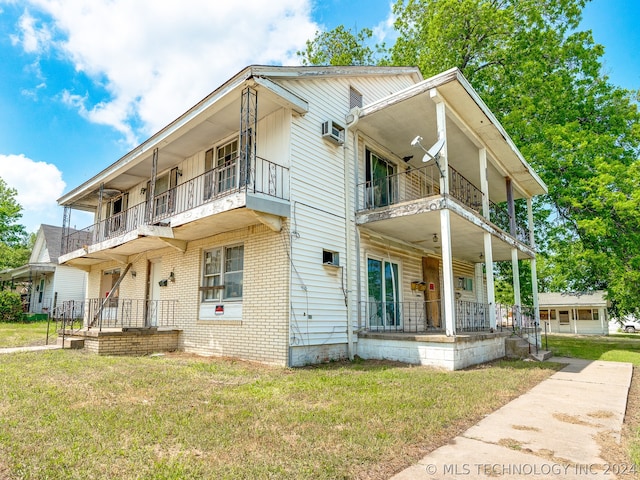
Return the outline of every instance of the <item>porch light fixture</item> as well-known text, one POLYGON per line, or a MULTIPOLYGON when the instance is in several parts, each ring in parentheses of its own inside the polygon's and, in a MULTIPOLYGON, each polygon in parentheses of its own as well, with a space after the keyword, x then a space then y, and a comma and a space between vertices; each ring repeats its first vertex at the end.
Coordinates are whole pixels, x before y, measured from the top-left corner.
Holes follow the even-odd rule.
POLYGON ((479 258, 482 260, 484 257, 484 256, 483 252, 480 252, 479 258))
POLYGON ((436 243, 438 242, 438 237, 437 233, 434 233, 433 236, 433 242, 436 243))
POLYGON ((441 152, 444 146, 445 142, 444 138, 439 139, 432 147, 427 150, 420 142, 424 139, 418 135, 410 142, 412 147, 419 146, 425 153, 422 160, 423 163, 427 163, 433 160, 437 166, 442 178, 446 177, 438 161, 441 155, 441 152))
POLYGON ((173 282, 171 283, 175 282, 175 275, 173 271, 171 271, 169 275, 169 281, 173 282))
POLYGON ((147 189, 144 187, 143 186, 140 190, 140 194, 143 195, 145 194, 147 189))

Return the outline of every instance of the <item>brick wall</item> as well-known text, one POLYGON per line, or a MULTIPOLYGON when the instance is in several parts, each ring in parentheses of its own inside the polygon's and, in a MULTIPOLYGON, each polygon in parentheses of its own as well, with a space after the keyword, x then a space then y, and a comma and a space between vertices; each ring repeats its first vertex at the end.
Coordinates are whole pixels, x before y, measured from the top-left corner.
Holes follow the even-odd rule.
MULTIPOLYGON (((161 278, 167 279, 172 271, 176 279, 160 289, 161 300, 176 300, 175 327, 181 330, 178 347, 185 351, 205 355, 231 356, 276 365, 286 365, 288 356, 289 302, 289 280, 290 276, 287 229, 276 232, 261 224, 189 242, 185 253, 170 247, 130 257, 133 262, 130 271, 120 284, 120 298, 144 299, 146 295, 149 260, 160 261, 161 278), (208 321, 200 318, 201 295, 200 291, 203 250, 240 243, 244 245, 243 297, 240 317, 231 319, 227 313, 240 305, 227 302, 224 315, 208 321), (131 272, 136 272, 135 278, 131 272)), ((102 271, 119 267, 124 271, 124 265, 113 262, 106 262, 93 267, 89 275, 88 295, 95 298, 105 296, 99 291, 102 271)))

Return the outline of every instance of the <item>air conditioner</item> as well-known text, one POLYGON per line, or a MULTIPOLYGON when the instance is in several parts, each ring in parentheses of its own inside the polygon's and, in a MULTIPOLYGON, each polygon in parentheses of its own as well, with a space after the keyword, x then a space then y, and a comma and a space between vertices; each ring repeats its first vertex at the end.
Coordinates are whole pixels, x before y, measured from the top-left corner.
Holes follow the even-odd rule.
POLYGON ((328 140, 337 145, 341 145, 344 144, 344 127, 338 124, 331 120, 329 120, 322 123, 322 135, 324 139, 328 140))

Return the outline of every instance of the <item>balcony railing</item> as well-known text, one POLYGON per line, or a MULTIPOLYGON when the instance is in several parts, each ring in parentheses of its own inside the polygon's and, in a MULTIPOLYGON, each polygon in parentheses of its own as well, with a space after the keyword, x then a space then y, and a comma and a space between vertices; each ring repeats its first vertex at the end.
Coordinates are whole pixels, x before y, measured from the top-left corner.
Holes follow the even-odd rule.
POLYGON ((134 328, 157 327, 172 327, 176 325, 175 319, 177 300, 156 300, 109 298, 93 298, 87 300, 83 309, 84 313, 84 323, 87 328, 96 328, 100 330, 104 328, 134 328))
POLYGON ((115 214, 100 222, 81 230, 75 230, 64 236, 62 243, 62 255, 67 253, 133 231, 143 224, 156 224, 170 217, 187 211, 228 195, 242 191, 287 200, 289 199, 289 172, 287 168, 257 156, 251 163, 250 168, 244 168, 242 162, 234 162, 224 166, 214 168, 173 188, 154 196, 150 201, 141 203, 122 212, 115 214))
MULTIPOLYGON (((496 204, 490 201, 490 221, 505 231, 510 233, 510 216, 508 210, 507 204, 503 202, 504 203, 496 204)), ((515 237, 521 242, 530 245, 530 240, 528 227, 522 224, 516 216, 515 222, 516 227, 515 237)))
MULTIPOLYGON (((440 300, 432 301, 400 302, 361 302, 361 309, 365 316, 366 322, 366 329, 370 331, 412 333, 422 333, 443 331, 445 322, 440 300)), ((456 332, 477 332, 490 330, 489 308, 488 304, 458 300, 456 304, 456 332)))
POLYGON ((439 181, 439 174, 436 166, 432 165, 406 171, 362 183, 357 186, 359 205, 358 211, 368 210, 392 205, 404 202, 417 200, 437 194, 440 190, 439 181))
MULTIPOLYGON (((432 165, 414 169, 365 182, 358 185, 359 203, 358 211, 369 210, 393 205, 408 201, 414 201, 440 193, 440 173, 436 165, 432 165)), ((453 168, 449 166, 449 187, 451 196, 475 211, 481 212, 483 195, 481 191, 453 168)))
POLYGON ((479 189, 449 165, 449 194, 456 199, 473 210, 480 213, 482 212, 483 194, 479 189))

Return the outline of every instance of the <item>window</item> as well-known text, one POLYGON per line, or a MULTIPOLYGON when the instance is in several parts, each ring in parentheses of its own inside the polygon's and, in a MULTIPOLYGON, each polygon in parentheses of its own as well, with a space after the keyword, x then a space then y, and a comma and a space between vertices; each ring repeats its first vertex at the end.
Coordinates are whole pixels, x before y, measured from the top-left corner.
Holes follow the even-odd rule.
POLYGON ((203 276, 201 289, 203 302, 215 302, 241 300, 243 291, 243 269, 244 245, 237 245, 235 246, 223 247, 205 251, 203 261, 203 276))
POLYGON ((598 312, 597 310, 585 309, 578 309, 578 320, 598 320, 598 312))
POLYGON ((458 277, 457 279, 457 283, 456 288, 460 290, 469 291, 473 291, 473 280, 472 278, 464 277, 458 277))
MULTIPOLYGON (((157 176, 154 186, 153 217, 166 216, 174 211, 174 198, 175 194, 174 190, 177 184, 178 172, 179 168, 175 167, 169 172, 161 176, 157 176)), ((150 192, 150 181, 147 188, 148 196, 150 192)))
POLYGON ((562 325, 569 325, 570 322, 569 311, 565 310, 566 311, 559 311, 559 324, 562 325))
POLYGON ((396 191, 396 186, 395 165, 391 163, 372 152, 366 149, 366 197, 365 201, 368 208, 376 208, 390 205, 395 201, 396 191))
POLYGON ((237 139, 217 148, 216 153, 216 167, 218 171, 217 178, 217 191, 220 192, 232 189, 237 186, 237 169, 238 147, 238 141, 237 139))
POLYGON ((125 227, 126 221, 126 212, 128 200, 128 193, 114 198, 107 205, 107 218, 105 224, 105 235, 107 236, 118 232, 125 227))

